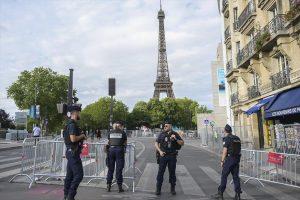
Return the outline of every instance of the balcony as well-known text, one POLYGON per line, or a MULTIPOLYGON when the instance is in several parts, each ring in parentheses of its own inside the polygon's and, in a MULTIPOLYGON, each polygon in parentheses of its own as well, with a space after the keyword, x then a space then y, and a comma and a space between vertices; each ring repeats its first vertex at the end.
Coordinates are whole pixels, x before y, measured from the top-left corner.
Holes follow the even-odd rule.
POLYGON ((254 21, 256 14, 256 6, 254 0, 251 0, 241 14, 238 19, 238 27, 239 31, 243 34, 247 34, 251 31, 254 26, 254 21))
POLYGON ((300 30, 300 26, 295 24, 298 24, 300 21, 300 0, 290 0, 290 10, 286 13, 285 18, 287 22, 286 26, 289 28, 289 27, 293 26, 297 29, 293 31, 295 32, 298 32, 300 30))
POLYGON ((225 31, 224 34, 225 39, 225 43, 228 49, 229 48, 231 47, 231 35, 230 26, 228 26, 225 31))
POLYGON ((234 105, 238 103, 239 101, 238 97, 238 93, 236 92, 237 93, 233 93, 230 98, 231 100, 231 105, 234 105))
POLYGON ((257 97, 261 95, 259 89, 260 88, 256 85, 255 85, 248 87, 247 91, 248 89, 248 99, 252 99, 257 97))
POLYGON ((259 58, 257 53, 261 50, 264 51, 268 51, 272 49, 273 45, 276 45, 276 42, 275 37, 276 39, 279 34, 288 34, 284 32, 281 32, 285 30, 285 29, 284 25, 285 21, 284 15, 277 15, 276 17, 272 19, 269 23, 256 34, 253 38, 237 55, 237 63, 238 67, 248 67, 250 58, 255 57, 259 58))
POLYGON ((229 8, 228 0, 223 0, 222 6, 223 4, 222 11, 223 12, 225 17, 228 18, 229 16, 229 11, 228 6, 229 8))
POLYGON ((231 73, 233 69, 232 60, 231 60, 227 62, 226 65, 226 76, 231 73))
POLYGON ((291 83, 290 80, 290 73, 287 71, 283 71, 279 72, 271 76, 271 79, 272 89, 275 90, 279 89, 288 85, 291 83))
POLYGON ((266 11, 270 10, 276 3, 276 0, 259 0, 258 3, 258 8, 259 8, 266 11))

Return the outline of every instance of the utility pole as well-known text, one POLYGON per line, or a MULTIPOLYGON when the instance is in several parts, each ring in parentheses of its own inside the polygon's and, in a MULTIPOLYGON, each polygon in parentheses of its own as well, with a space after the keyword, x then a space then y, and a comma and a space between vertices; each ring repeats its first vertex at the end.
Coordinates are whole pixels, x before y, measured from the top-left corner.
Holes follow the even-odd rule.
POLYGON ((72 68, 68 70, 70 71, 69 74, 69 82, 68 91, 68 95, 67 104, 70 105, 73 103, 73 71, 74 71, 72 68))
POLYGON ((108 87, 109 93, 110 98, 111 96, 110 109, 110 115, 109 122, 110 130, 112 129, 113 119, 113 108, 114 98, 113 98, 116 94, 116 79, 114 78, 109 78, 109 89, 108 87))

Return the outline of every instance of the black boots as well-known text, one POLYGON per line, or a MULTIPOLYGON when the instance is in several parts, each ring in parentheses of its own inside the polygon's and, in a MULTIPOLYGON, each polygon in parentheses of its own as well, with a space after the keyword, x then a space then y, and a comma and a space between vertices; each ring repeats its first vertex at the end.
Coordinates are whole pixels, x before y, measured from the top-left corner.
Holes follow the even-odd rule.
POLYGON ((111 184, 107 184, 107 192, 111 192, 111 184))
POLYGON ((171 185, 171 193, 172 195, 176 195, 175 186, 176 185, 171 185))
POLYGON ((122 185, 123 184, 119 185, 118 184, 119 192, 120 193, 124 192, 124 188, 123 190, 122 185))
POLYGON ((219 191, 218 192, 218 193, 212 196, 212 198, 220 200, 221 200, 225 199, 223 197, 223 193, 219 191))
POLYGON ((240 193, 236 193, 234 199, 235 200, 241 200, 240 193))
POLYGON ((158 195, 161 195, 161 186, 157 186, 156 189, 156 193, 154 194, 158 195))

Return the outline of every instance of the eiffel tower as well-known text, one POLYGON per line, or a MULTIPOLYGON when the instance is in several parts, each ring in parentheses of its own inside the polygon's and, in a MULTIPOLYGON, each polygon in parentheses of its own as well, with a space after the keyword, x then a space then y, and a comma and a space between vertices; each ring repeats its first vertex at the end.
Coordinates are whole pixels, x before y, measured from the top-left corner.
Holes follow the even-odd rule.
POLYGON ((166 48, 165 34, 164 25, 165 14, 163 10, 162 9, 161 0, 160 1, 160 10, 158 11, 159 29, 159 34, 158 49, 159 47, 158 56, 157 76, 155 84, 154 85, 155 88, 153 98, 160 98, 160 94, 162 93, 166 93, 168 98, 175 98, 175 96, 172 87, 173 83, 170 79, 168 66, 166 48))

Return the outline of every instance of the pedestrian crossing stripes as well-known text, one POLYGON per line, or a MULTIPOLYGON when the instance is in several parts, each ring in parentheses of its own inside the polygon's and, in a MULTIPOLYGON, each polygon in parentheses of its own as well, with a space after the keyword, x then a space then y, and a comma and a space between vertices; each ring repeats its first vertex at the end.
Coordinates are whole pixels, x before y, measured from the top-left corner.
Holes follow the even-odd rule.
MULTIPOLYGON (((221 175, 213 169, 210 167, 203 166, 199 166, 201 170, 205 172, 207 176, 217 184, 220 184, 220 179, 221 175)), ((226 192, 232 197, 236 196, 235 195, 235 192, 230 185, 227 185, 226 192)), ((252 199, 254 200, 255 198, 249 195, 245 192, 243 191, 242 197, 243 196, 247 198, 245 199, 252 199)))

